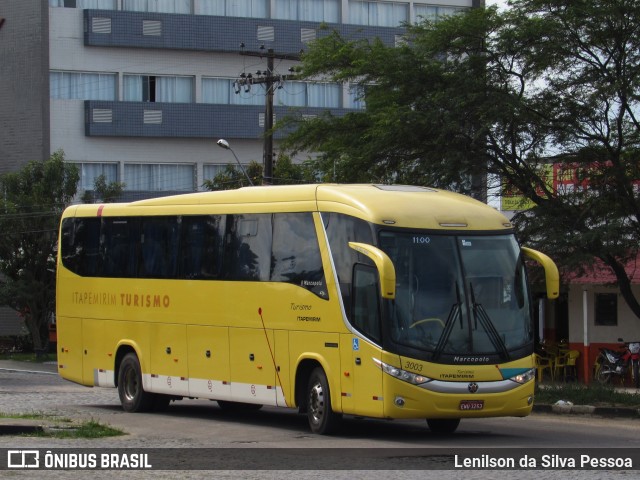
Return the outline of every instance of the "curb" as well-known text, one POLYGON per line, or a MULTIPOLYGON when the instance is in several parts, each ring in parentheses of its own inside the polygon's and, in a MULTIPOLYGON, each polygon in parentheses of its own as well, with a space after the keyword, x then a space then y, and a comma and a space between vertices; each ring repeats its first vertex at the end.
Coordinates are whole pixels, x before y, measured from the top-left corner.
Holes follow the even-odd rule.
POLYGON ((571 414, 574 415, 590 415, 606 417, 640 418, 640 409, 628 407, 599 407, 584 405, 560 405, 538 404, 533 407, 533 413, 571 414))
POLYGON ((6 418, 0 418, 0 436, 7 435, 22 435, 27 434, 42 433, 46 428, 41 421, 37 420, 6 418))

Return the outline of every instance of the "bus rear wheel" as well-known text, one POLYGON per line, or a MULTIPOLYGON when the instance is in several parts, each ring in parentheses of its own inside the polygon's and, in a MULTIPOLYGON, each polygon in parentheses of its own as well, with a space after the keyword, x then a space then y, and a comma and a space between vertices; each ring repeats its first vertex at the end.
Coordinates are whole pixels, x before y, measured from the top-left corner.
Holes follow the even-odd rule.
POLYGON ((454 433, 458 427, 461 419, 426 419, 427 423, 430 430, 435 434, 443 435, 450 434, 454 433))
POLYGON ((153 409, 155 401, 155 395, 151 393, 144 391, 142 381, 142 373, 138 357, 133 353, 127 353, 123 359, 118 370, 118 391, 121 404, 124 410, 131 413, 149 411, 153 409))
POLYGON ((332 410, 329 386, 326 376, 322 368, 318 367, 313 370, 309 379, 307 394, 307 414, 311 432, 318 434, 329 434, 335 432, 339 426, 341 419, 341 415, 336 413, 332 410))

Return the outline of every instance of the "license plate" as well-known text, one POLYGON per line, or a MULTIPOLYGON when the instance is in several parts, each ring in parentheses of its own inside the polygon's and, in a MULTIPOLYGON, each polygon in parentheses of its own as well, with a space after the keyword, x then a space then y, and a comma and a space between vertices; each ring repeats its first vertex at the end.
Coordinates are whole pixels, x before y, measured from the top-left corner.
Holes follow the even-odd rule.
POLYGON ((484 406, 484 400, 462 400, 459 405, 459 409, 464 411, 475 410, 482 410, 484 406))

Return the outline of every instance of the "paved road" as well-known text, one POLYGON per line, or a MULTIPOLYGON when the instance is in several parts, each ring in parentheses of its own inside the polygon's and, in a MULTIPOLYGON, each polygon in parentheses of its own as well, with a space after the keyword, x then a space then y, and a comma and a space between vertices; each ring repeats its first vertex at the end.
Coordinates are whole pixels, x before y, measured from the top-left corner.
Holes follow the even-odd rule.
MULTIPOLYGON (((504 448, 607 447, 632 447, 640 450, 640 421, 573 416, 534 415, 526 419, 490 419, 463 421, 456 435, 444 438, 431 435, 424 421, 382 421, 347 419, 340 437, 315 436, 309 433, 305 418, 289 410, 266 408, 259 412, 246 412, 240 415, 222 411, 214 401, 188 400, 174 403, 163 414, 126 414, 121 410, 116 389, 86 388, 63 380, 55 374, 55 365, 30 367, 26 364, 0 361, 0 412, 9 414, 33 412, 73 419, 95 419, 125 430, 128 435, 95 440, 65 440, 41 438, 20 438, 0 434, 0 448, 50 448, 73 447, 118 448, 175 448, 180 449, 227 448, 232 458, 239 462, 255 460, 256 451, 271 457, 279 469, 278 458, 270 448, 284 449, 288 448, 339 449, 391 449, 395 452, 425 447, 458 449, 483 446, 504 448)), ((396 456, 392 459, 399 470, 382 472, 346 471, 241 471, 235 470, 207 472, 210 478, 366 478, 426 478, 426 472, 403 470, 403 461, 410 468, 415 465, 416 458, 396 456)), ((540 471, 449 471, 438 472, 439 478, 491 479, 510 478, 540 478, 540 471)), ((544 478, 630 478, 620 471, 544 471, 544 478)), ((104 472, 91 472, 94 478, 130 478, 175 478, 177 472, 104 472)), ((52 478, 83 478, 80 472, 50 472, 43 473, 52 478)), ((204 478, 205 471, 180 472, 181 478, 204 478)), ((0 423, 17 422, 5 418, 0 423)), ((270 459, 260 458, 261 466, 270 459)), ((5 472, 16 476, 23 472, 5 472)))

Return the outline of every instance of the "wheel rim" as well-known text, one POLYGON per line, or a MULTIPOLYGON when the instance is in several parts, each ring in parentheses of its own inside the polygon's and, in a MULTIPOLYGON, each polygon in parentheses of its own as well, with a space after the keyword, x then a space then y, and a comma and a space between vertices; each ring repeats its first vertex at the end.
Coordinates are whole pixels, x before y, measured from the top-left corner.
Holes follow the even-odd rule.
POLYGON ((309 400, 309 412, 311 421, 316 425, 319 425, 322 421, 325 411, 324 392, 322 386, 320 382, 316 382, 310 389, 309 400))
POLYGON ((125 373, 124 378, 124 394, 127 401, 133 401, 136 397, 138 393, 139 387, 136 371, 132 368, 128 368, 125 373))

